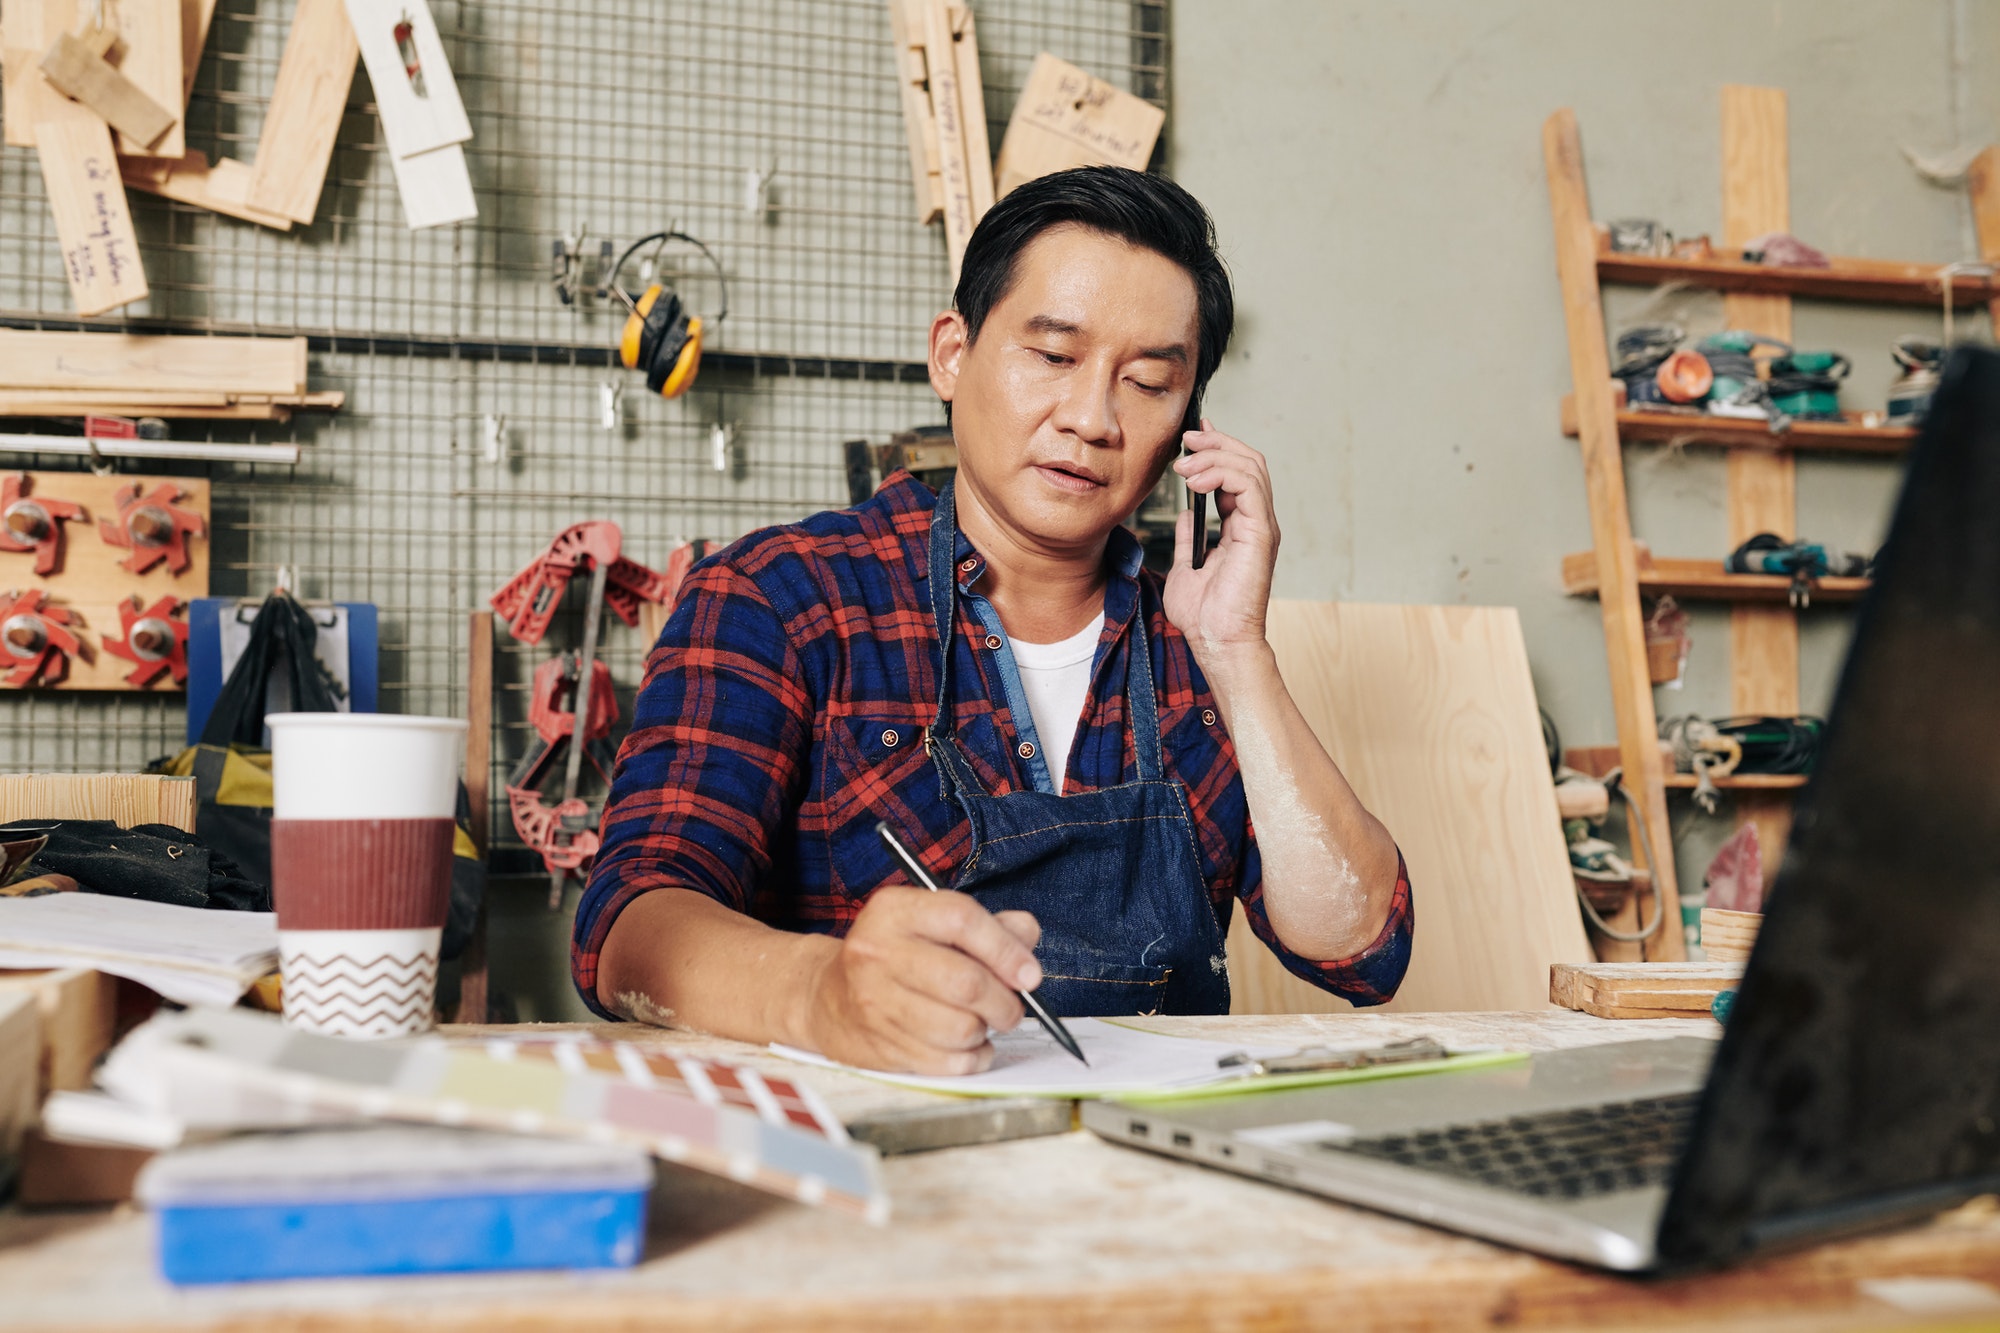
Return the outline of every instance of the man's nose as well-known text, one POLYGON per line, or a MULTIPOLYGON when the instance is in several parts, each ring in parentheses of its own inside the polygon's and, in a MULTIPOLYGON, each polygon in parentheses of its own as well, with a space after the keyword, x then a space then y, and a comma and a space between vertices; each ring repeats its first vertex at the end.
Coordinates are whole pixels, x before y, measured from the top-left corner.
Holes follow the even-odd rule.
POLYGON ((1052 424, 1090 445, 1115 447, 1121 438, 1114 394, 1116 381, 1116 368, 1085 365, 1069 378, 1052 424))

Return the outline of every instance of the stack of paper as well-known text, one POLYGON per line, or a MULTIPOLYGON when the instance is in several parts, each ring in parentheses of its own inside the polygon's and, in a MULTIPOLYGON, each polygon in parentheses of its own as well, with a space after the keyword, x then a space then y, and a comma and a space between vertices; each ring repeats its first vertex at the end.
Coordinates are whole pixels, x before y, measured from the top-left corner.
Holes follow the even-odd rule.
POLYGON ((277 933, 274 914, 207 910, 80 892, 0 899, 0 968, 88 967, 133 980, 180 1004, 233 1004, 254 982, 277 967, 277 933))

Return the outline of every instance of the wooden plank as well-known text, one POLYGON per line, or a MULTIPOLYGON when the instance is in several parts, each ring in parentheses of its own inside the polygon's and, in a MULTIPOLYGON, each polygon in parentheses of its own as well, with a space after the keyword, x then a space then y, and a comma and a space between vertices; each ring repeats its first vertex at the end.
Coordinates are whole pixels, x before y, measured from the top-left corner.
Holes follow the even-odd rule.
POLYGON ((162 139, 179 118, 71 34, 60 34, 45 52, 39 66, 43 75, 54 88, 93 110, 128 141, 149 144, 162 139))
MULTIPOLYGON (((1638 574, 1610 381, 1608 350, 1596 265, 1597 252, 1577 124, 1573 110, 1563 109, 1544 122, 1543 141, 1568 342, 1599 587, 1609 594, 1599 597, 1625 782, 1637 801, 1652 845, 1663 850, 1673 846, 1665 797, 1664 770, 1657 742, 1657 723, 1645 647, 1644 619, 1639 603, 1638 574)), ((1679 960, 1685 957, 1676 874, 1669 854, 1653 870, 1653 891, 1662 905, 1661 927, 1644 946, 1649 960, 1679 960)), ((1646 866, 1643 849, 1634 837, 1634 864, 1646 866)))
MULTIPOLYGON (((1683 600, 1716 600, 1744 604, 1784 606, 1788 618, 1792 618, 1788 603, 1792 582, 1783 575, 1727 574, 1722 561, 1656 557, 1642 551, 1637 554, 1636 575, 1638 588, 1647 597, 1669 594, 1683 600)), ((1595 596, 1600 584, 1594 551, 1565 554, 1562 564, 1564 591, 1570 596, 1595 596)), ((1871 586, 1871 580, 1860 577, 1831 576, 1814 581, 1811 595, 1814 603, 1842 603, 1857 600, 1871 586)), ((1738 708, 1737 712, 1774 710, 1738 708)))
POLYGON ((180 113, 185 103, 183 55, 185 38, 182 0, 116 0, 115 13, 122 55, 118 70, 159 107, 170 109, 173 120, 161 135, 148 139, 137 134, 121 134, 117 149, 127 154, 152 153, 175 159, 188 151, 180 113))
POLYGON ((1150 159, 1165 119, 1163 110, 1044 51, 1036 57, 1004 135, 997 164, 996 197, 1003 197, 1026 181, 1072 167, 1104 163, 1144 170, 1150 159))
POLYGON ((211 164, 203 153, 193 152, 178 160, 124 157, 120 159, 121 175, 126 186, 279 230, 290 230, 292 219, 257 208, 247 202, 256 177, 251 165, 227 157, 211 164))
MULTIPOLYGON (((93 1065, 115 1040, 117 987, 115 977, 85 967, 40 971, 0 970, 0 995, 27 994, 34 999, 40 1014, 41 1049, 38 1088, 41 1097, 55 1090, 82 1090, 90 1087, 93 1065)), ((193 779, 167 779, 192 787, 193 779)))
POLYGON ((315 217, 359 55, 359 46, 342 0, 299 0, 267 111, 254 164, 256 175, 248 202, 258 208, 309 225, 315 217))
POLYGON ((971 191, 972 219, 975 226, 994 202, 994 174, 977 42, 975 18, 969 7, 953 3, 947 9, 955 50, 955 70, 958 85, 960 117, 964 130, 965 153, 971 191))
POLYGON ((142 824, 165 824, 189 833, 194 829, 195 803, 194 778, 128 773, 80 774, 0 774, 0 823, 24 820, 110 819, 123 829, 142 824))
MULTIPOLYGON (((1893 456, 1905 454, 1914 442, 1917 432, 1912 428, 1863 425, 1860 413, 1849 413, 1840 421, 1791 420, 1781 429, 1773 430, 1769 422, 1759 420, 1641 410, 1620 410, 1615 417, 1622 442, 1647 441, 1680 445, 1714 445, 1796 452, 1822 452, 1893 456)), ((1565 394, 1561 401, 1559 421, 1563 434, 1573 437, 1578 433, 1574 394, 1565 394)))
POLYGON ((949 282, 956 288, 966 243, 976 222, 956 62, 956 53, 944 0, 921 0, 932 118, 937 130, 944 227, 949 261, 949 282))
POLYGON ((39 1104, 38 1088, 41 1047, 38 1009, 33 995, 0 991, 0 1168, 12 1175, 12 1161, 29 1129, 33 1126, 39 1104))
MULTIPOLYGON (((2000 267, 2000 147, 1989 146, 1976 157, 1967 173, 1967 184, 1982 260, 2000 267)), ((1988 307, 1993 329, 2000 330, 2000 293, 1996 293, 1988 307)))
MULTIPOLYGON (((1606 252, 1596 254, 1595 266, 1602 281, 1640 285, 1679 284, 1725 292, 1783 295, 1802 298, 1937 308, 1944 297, 1939 265, 1833 256, 1828 268, 1790 268, 1725 259, 1687 260, 1606 252)), ((2000 295, 2000 279, 1967 273, 1952 280, 1953 305, 1964 307, 1984 305, 2000 295)))
MULTIPOLYGON (((494 615, 489 609, 470 613, 468 629, 468 732, 465 763, 465 781, 470 812, 469 832, 479 857, 488 855, 491 829, 491 803, 493 707, 494 615)), ((472 937, 459 961, 459 995, 454 1021, 465 1023, 484 1023, 489 1008, 488 921, 486 906, 482 900, 472 937)))
POLYGON ((477 205, 463 145, 455 144, 407 157, 390 156, 407 225, 412 229, 423 229, 476 218, 477 205))
POLYGON ((212 23, 217 0, 181 0, 182 44, 182 93, 181 104, 183 115, 190 100, 200 61, 212 23))
POLYGON ((35 124, 47 102, 62 100, 61 95, 48 86, 38 67, 42 55, 59 34, 72 30, 78 23, 78 0, 7 0, 0 4, 0 119, 4 119, 4 141, 7 146, 36 147, 35 124))
POLYGON ((143 393, 207 392, 293 396, 306 390, 307 341, 302 337, 281 338, 0 330, 0 387, 33 390, 78 389, 116 400, 143 393))
MULTIPOLYGON (((1789 230, 1789 180, 1786 96, 1781 89, 1728 85, 1722 89, 1723 235, 1725 245, 1741 246, 1762 233, 1789 230)), ((1732 711, 1737 714, 1795 715, 1799 710, 1799 635, 1796 615, 1788 605, 1737 604, 1731 611, 1732 711)), ((1729 451, 1727 465, 1729 540, 1733 546, 1760 532, 1774 532, 1787 540, 1796 537, 1796 463, 1790 455, 1740 447, 1729 451)), ((1786 294, 1730 293, 1724 296, 1724 322, 1788 341, 1792 339, 1791 297, 1786 294)), ((1776 870, 1790 827, 1791 803, 1785 795, 1746 795, 1736 802, 1739 820, 1757 825, 1761 843, 1775 852, 1768 859, 1767 887, 1776 870)))
MULTIPOLYGON (((1409 868, 1419 920, 1410 970, 1392 1010, 1534 1010, 1547 1004, 1548 965, 1590 959, 1542 746, 1540 726, 1518 614, 1511 608, 1378 606, 1278 600, 1269 606, 1268 635, 1286 683, 1309 723, 1363 801, 1394 833, 1409 868)), ((1252 935, 1238 913, 1228 948, 1234 1012, 1338 1012, 1350 1006, 1290 976, 1252 935)))
MULTIPOLYGON (((164 561, 135 576, 119 565, 131 552, 103 542, 97 521, 117 516, 116 494, 123 486, 138 485, 144 494, 161 482, 171 482, 182 494, 177 506, 211 518, 211 483, 205 478, 29 472, 29 495, 68 500, 83 506, 88 520, 66 523, 63 564, 53 575, 36 575, 32 553, 0 552, 0 589, 43 589, 51 600, 81 617, 70 626, 90 654, 87 659, 71 661, 68 677, 55 690, 131 691, 141 689, 125 680, 135 664, 104 651, 104 641, 124 639, 119 605, 135 594, 146 607, 165 595, 187 602, 208 595, 211 546, 208 536, 188 539, 189 567, 175 576, 164 561)), ((143 794, 157 779, 111 775, 79 779, 75 801, 138 802, 130 808, 148 816, 131 822, 160 822, 185 827, 178 812, 157 804, 168 797, 143 794)), ((144 690, 160 693, 181 691, 164 673, 144 690)), ((192 792, 190 784, 171 788, 171 792, 192 792)), ((62 779, 37 777, 37 781, 60 783, 62 779)), ((191 794, 186 816, 192 818, 191 794)), ((75 812, 63 817, 87 817, 75 812)))
POLYGON ((936 127, 931 117, 922 23, 912 19, 912 7, 923 0, 888 0, 892 39, 912 169, 913 189, 920 226, 942 218, 943 198, 939 169, 936 127))
POLYGON ((86 317, 104 313, 150 295, 109 129, 101 118, 81 105, 57 96, 41 102, 35 134, 45 189, 55 221, 65 269, 77 313, 86 317))

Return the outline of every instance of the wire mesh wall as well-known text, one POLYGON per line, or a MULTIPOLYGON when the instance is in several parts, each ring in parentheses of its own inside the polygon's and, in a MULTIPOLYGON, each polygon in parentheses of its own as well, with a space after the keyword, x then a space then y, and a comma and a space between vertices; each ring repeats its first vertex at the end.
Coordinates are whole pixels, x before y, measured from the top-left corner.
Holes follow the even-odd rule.
MULTIPOLYGON (((301 444, 299 465, 150 464, 125 471, 209 475, 214 482, 213 593, 257 597, 286 569, 304 598, 374 602, 381 609, 383 710, 464 715, 467 615, 569 523, 604 516, 623 526, 629 556, 658 568, 681 538, 723 539, 846 501, 841 442, 943 419, 919 368, 928 320, 949 296, 941 228, 918 227, 886 8, 882 0, 431 0, 475 132, 467 151, 480 208, 478 221, 424 232, 407 231, 365 72, 358 71, 316 223, 285 235, 136 192, 131 197, 152 297, 92 326, 310 336, 312 386, 346 391, 343 411, 282 424, 176 422, 175 438, 301 444), (729 313, 707 346, 718 349, 685 399, 665 403, 607 360, 624 308, 587 294, 565 306, 550 286, 551 242, 582 230, 585 251, 671 225, 706 240, 727 270, 729 313), (621 390, 608 430, 602 419, 606 384, 621 390), (712 441, 717 425, 728 433, 720 471, 712 441)), ((988 114, 995 147, 1035 53, 1047 49, 1165 106, 1167 0, 975 0, 988 114)), ((0 769, 130 770, 185 743, 181 696, 22 692, 0 700, 0 769)), ((222 0, 187 115, 189 149, 251 161, 292 11, 286 0, 222 0)), ((0 317, 18 327, 72 327, 71 304, 33 150, 0 150, 0 317)), ((533 666, 580 635, 561 620, 539 649, 499 638, 496 780, 527 747, 526 694, 533 666)), ((647 644, 611 620, 603 649, 627 710, 647 644)), ((713 309, 714 281, 672 252, 661 257, 695 307, 713 309)), ((31 456, 18 465, 59 471, 74 461, 31 456)), ((493 821, 500 846, 511 837, 502 805, 493 821)))

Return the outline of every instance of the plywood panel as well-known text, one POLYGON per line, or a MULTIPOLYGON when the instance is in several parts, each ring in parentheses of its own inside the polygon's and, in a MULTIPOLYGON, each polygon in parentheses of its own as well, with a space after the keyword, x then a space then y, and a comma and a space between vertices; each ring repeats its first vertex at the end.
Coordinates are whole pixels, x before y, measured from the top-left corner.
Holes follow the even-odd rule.
MULTIPOLYGON (((1412 607, 1273 601, 1267 630, 1285 680, 1305 717, 1368 808, 1390 828, 1405 856, 1415 897, 1416 923, 1411 969, 1393 1008, 1401 1010, 1534 1010, 1548 1006, 1549 965, 1591 960, 1571 881, 1518 615, 1512 608, 1412 607)), ((1228 949, 1236 1012, 1332 1012, 1349 1007, 1289 976, 1244 927, 1239 915, 1228 949)))
POLYGON ((0 774, 0 823, 30 819, 110 820, 126 829, 141 824, 163 824, 192 833, 195 816, 195 779, 145 774, 0 774))
MULTIPOLYGON (((206 479, 40 472, 30 474, 29 496, 70 501, 82 505, 89 520, 66 523, 64 557, 58 572, 37 576, 33 553, 0 551, 0 590, 42 588, 51 600, 80 617, 68 626, 89 651, 89 660, 72 660, 67 679, 53 689, 133 691, 126 678, 136 664, 104 651, 105 640, 124 640, 119 604, 135 594, 146 608, 168 594, 186 603, 209 594, 210 542, 206 536, 188 538, 189 567, 175 576, 162 561, 142 574, 133 574, 119 565, 131 552, 103 542, 97 520, 116 517, 115 493, 124 486, 139 485, 142 495, 161 482, 169 482, 183 492, 177 506, 198 513, 206 522, 210 515, 210 482, 206 479)), ((180 691, 164 673, 147 688, 154 691, 180 691)))

